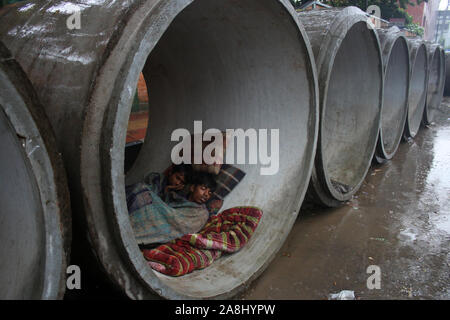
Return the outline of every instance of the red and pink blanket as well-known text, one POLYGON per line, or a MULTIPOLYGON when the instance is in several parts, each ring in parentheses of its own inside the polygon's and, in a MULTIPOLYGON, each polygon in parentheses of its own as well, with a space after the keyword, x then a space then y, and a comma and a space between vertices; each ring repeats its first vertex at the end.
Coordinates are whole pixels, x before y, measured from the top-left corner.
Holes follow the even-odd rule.
POLYGON ((243 247, 250 239, 259 223, 262 216, 262 211, 254 207, 237 207, 226 210, 215 216, 210 217, 203 229, 198 233, 185 235, 180 238, 150 250, 143 250, 144 257, 153 269, 164 274, 172 276, 181 276, 196 270, 205 268, 210 265, 224 253, 232 253, 237 251, 243 247))

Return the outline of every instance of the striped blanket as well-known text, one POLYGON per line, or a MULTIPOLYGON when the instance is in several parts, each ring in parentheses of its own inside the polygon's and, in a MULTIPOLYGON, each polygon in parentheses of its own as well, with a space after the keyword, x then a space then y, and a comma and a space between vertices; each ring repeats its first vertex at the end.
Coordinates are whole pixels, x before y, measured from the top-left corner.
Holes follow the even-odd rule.
POLYGON ((172 276, 181 276, 196 270, 205 268, 210 265, 224 253, 232 253, 237 251, 243 247, 250 239, 259 223, 262 216, 262 211, 254 207, 237 207, 226 210, 215 216, 210 217, 207 223, 199 233, 185 235, 180 238, 150 250, 143 250, 144 257, 153 269, 164 274, 172 276))

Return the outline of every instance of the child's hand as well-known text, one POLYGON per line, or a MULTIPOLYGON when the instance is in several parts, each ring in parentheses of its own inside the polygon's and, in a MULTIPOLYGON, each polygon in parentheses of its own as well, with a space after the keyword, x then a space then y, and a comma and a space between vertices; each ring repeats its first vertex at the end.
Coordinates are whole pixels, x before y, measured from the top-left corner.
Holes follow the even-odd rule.
POLYGON ((165 193, 169 192, 170 191, 179 191, 183 189, 185 185, 183 184, 181 184, 179 185, 174 186, 170 185, 165 187, 165 193))

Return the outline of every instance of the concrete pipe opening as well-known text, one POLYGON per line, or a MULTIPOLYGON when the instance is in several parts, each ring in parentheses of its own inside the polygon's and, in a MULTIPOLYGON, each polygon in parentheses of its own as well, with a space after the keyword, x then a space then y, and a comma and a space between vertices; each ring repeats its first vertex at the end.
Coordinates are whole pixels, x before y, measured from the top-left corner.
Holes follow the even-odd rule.
POLYGON ((408 114, 404 134, 406 138, 414 138, 419 131, 422 120, 425 107, 427 83, 427 72, 428 64, 426 47, 422 40, 418 39, 409 39, 410 49, 410 61, 411 65, 410 76, 410 81, 408 99, 408 114))
POLYGON ((442 88, 444 79, 443 72, 442 64, 444 63, 441 58, 441 50, 437 44, 427 44, 428 60, 428 71, 427 94, 426 103, 424 112, 423 119, 424 124, 431 124, 434 120, 438 109, 442 100, 442 88))
POLYGON ((41 112, 31 85, 17 63, 11 58, 10 54, 0 41, 0 204, 0 299, 61 299, 64 293, 67 258, 70 240, 70 207, 64 169, 55 148, 55 144, 48 121, 41 112))
POLYGON ((149 92, 149 124, 145 142, 133 167, 127 177, 127 184, 139 181, 149 172, 162 172, 171 162, 171 151, 175 144, 171 139, 172 131, 183 127, 193 133, 194 121, 202 121, 203 131, 210 128, 224 129, 279 129, 279 171, 273 175, 261 175, 261 165, 236 165, 246 173, 246 177, 225 200, 223 209, 243 205, 262 207, 264 216, 249 244, 237 253, 220 259, 206 269, 178 278, 167 277, 148 268, 131 235, 127 217, 123 177, 117 175, 123 166, 122 159, 115 158, 123 149, 124 120, 128 114, 119 115, 112 123, 113 133, 111 168, 113 209, 117 218, 121 239, 129 258, 146 284, 154 291, 166 298, 229 298, 260 273, 276 253, 291 229, 306 189, 313 161, 317 119, 314 74, 307 42, 284 2, 255 0, 242 2, 198 0, 178 14, 148 56, 143 55, 144 60, 132 62, 129 83, 134 87, 137 73, 142 69, 149 92))
MULTIPOLYGON (((81 216, 88 231, 90 245, 108 277, 130 297, 138 299, 153 298, 157 295, 167 298, 228 298, 234 295, 262 272, 278 251, 294 223, 308 184, 314 158, 318 127, 317 82, 310 45, 290 3, 286 0, 197 0, 157 1, 142 1, 112 2, 107 6, 92 2, 77 5, 81 12, 82 28, 69 31, 64 27, 73 10, 64 3, 53 1, 17 6, 3 14, 0 35, 10 46, 37 88, 55 129, 71 181, 71 193, 77 206, 77 216, 81 216), (170 165, 172 130, 185 128, 192 132, 194 120, 202 121, 203 129, 279 129, 279 168, 275 175, 260 175, 260 169, 268 165, 235 165, 246 171, 246 176, 226 199, 223 209, 234 206, 253 205, 263 209, 263 217, 251 240, 240 252, 220 259, 206 269, 178 278, 171 278, 157 273, 149 267, 138 247, 130 224, 125 195, 124 152, 128 120, 140 71, 144 73, 149 93, 149 125, 145 143, 128 177, 127 182, 136 181, 150 171, 161 171, 170 165), (17 25, 25 25, 27 30, 17 29, 17 25)), ((85 234, 86 230, 78 229, 74 232, 85 234)))
POLYGON ((311 179, 313 198, 327 206, 336 206, 349 199, 359 188, 370 166, 375 150, 379 129, 383 86, 383 71, 378 37, 374 29, 366 23, 366 15, 354 6, 343 9, 333 9, 299 14, 300 21, 304 24, 315 53, 319 78, 321 118, 319 139, 314 171, 311 179))
POLYGON ((400 143, 402 137, 407 115, 408 97, 409 73, 410 68, 409 63, 409 53, 408 44, 406 38, 402 36, 398 28, 391 28, 386 30, 382 29, 377 30, 380 40, 381 49, 383 58, 384 79, 383 102, 380 129, 375 159, 380 163, 392 159, 400 143))

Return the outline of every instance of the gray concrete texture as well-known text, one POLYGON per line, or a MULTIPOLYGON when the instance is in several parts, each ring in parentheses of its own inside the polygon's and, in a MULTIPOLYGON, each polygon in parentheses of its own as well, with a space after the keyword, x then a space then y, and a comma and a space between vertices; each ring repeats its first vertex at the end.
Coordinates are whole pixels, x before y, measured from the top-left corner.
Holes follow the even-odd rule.
POLYGON ((71 226, 70 203, 66 177, 61 158, 57 152, 54 136, 48 120, 45 116, 31 84, 19 66, 12 58, 9 52, 0 41, 0 205, 0 299, 60 299, 64 296, 66 267, 70 251, 70 234, 71 226))
POLYGON ((446 96, 450 96, 450 52, 445 52, 445 65, 446 69, 445 84, 444 95, 446 96))
POLYGON ((431 124, 435 120, 436 116, 435 115, 441 104, 442 100, 445 83, 445 62, 443 58, 443 54, 442 50, 439 45, 431 42, 426 42, 428 58, 428 74, 427 91, 427 95, 424 113, 423 117, 423 121, 425 125, 431 124))
MULTIPOLYGON (((360 188, 369 169, 378 139, 382 115, 384 74, 381 48, 377 32, 366 23, 367 15, 355 7, 297 14, 287 0, 253 0, 239 1, 195 0, 108 1, 100 3, 52 1, 19 4, 0 11, 0 37, 24 70, 35 88, 56 136, 55 144, 61 152, 67 172, 73 205, 74 235, 73 250, 80 256, 92 254, 92 263, 131 299, 151 299, 159 296, 172 299, 187 298, 230 298, 239 293, 261 274, 276 255, 291 230, 308 187, 310 196, 325 206, 337 206, 351 199, 360 188), (260 176, 259 166, 239 165, 247 174, 245 179, 226 200, 224 208, 240 205, 253 205, 262 208, 264 216, 251 242, 239 252, 221 259, 208 268, 180 278, 171 278, 155 272, 148 267, 134 239, 125 202, 125 183, 137 181, 148 171, 161 171, 169 164, 171 147, 170 134, 176 128, 192 129, 194 120, 202 120, 204 128, 280 129, 280 170, 275 176, 260 176), (139 72, 143 72, 150 92, 150 121, 146 141, 134 166, 126 178, 123 170, 126 130, 139 72), (82 13, 82 29, 69 30, 65 23, 76 7, 82 13)), ((414 51, 414 85, 409 99, 417 106, 410 114, 416 115, 425 89, 427 56, 424 44, 414 51)), ((398 133, 394 133, 385 133, 394 150, 398 133)), ((401 48, 392 57, 404 64, 401 48)), ((401 121, 397 110, 395 122, 401 121)))
POLYGON ((379 163, 383 163, 388 160, 392 159, 399 145, 403 135, 407 115, 409 80, 409 55, 408 42, 400 30, 396 26, 388 29, 377 29, 377 33, 379 37, 383 62, 384 81, 383 100, 380 128, 375 159, 379 163))
POLYGON ((326 206, 338 206, 357 192, 369 168, 376 146, 380 122, 383 92, 383 77, 382 60, 377 32, 367 23, 367 15, 355 6, 342 9, 330 9, 299 13, 299 19, 305 27, 314 52, 318 74, 320 101, 320 130, 315 164, 309 190, 310 198, 326 206))
POLYGON ((410 78, 408 102, 408 112, 404 135, 406 139, 415 137, 419 130, 422 122, 425 108, 427 94, 428 68, 428 55, 425 43, 421 38, 408 38, 410 47, 410 78))

